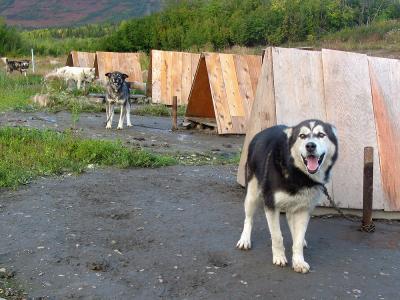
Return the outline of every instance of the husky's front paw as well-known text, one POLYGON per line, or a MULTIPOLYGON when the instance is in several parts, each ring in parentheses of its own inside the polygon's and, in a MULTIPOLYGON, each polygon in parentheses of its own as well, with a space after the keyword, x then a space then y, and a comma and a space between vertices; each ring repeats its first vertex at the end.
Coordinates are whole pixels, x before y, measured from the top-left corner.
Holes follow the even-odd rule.
POLYGON ((301 257, 293 257, 292 259, 292 263, 294 271, 300 273, 308 273, 310 269, 310 267, 308 263, 304 261, 305 260, 301 257))
POLYGON ((275 264, 275 265, 283 267, 287 265, 287 259, 284 253, 279 253, 277 254, 273 254, 273 264, 275 264))
POLYGON ((243 250, 250 250, 251 248, 251 240, 248 236, 244 235, 242 235, 240 239, 237 243, 236 248, 243 250))
POLYGON ((127 127, 133 127, 133 126, 130 122, 129 124, 128 122, 127 127))
POLYGON ((118 126, 117 129, 118 130, 122 130, 124 128, 122 126, 118 126))
POLYGON ((111 124, 107 124, 106 127, 106 129, 111 129, 111 124))

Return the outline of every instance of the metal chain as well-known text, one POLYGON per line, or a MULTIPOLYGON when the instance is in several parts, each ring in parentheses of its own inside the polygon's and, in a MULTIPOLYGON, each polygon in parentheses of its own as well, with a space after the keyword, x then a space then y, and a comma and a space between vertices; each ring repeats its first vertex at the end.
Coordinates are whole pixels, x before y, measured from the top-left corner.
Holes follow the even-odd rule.
MULTIPOLYGON (((331 205, 339 214, 341 216, 347 220, 351 221, 352 222, 360 222, 360 218, 356 216, 351 216, 347 215, 339 208, 330 195, 325 185, 321 185, 322 190, 324 194, 330 203, 331 205)), ((371 224, 365 225, 361 225, 360 230, 359 228, 360 231, 369 232, 374 232, 375 230, 375 224, 372 222, 371 224)))

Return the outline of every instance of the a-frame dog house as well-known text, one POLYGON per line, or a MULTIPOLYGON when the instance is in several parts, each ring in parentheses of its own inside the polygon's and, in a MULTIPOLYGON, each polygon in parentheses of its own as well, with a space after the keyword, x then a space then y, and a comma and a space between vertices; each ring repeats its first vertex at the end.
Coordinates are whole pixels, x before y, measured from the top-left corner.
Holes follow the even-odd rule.
POLYGON ((127 80, 128 82, 132 82, 136 81, 141 82, 143 81, 141 65, 140 64, 140 53, 128 53, 106 52, 96 52, 95 66, 96 70, 96 75, 101 81, 106 81, 105 73, 110 72, 118 71, 126 74, 129 76, 127 80))
POLYGON ((150 60, 147 87, 147 96, 152 97, 152 103, 171 105, 173 96, 176 96, 178 101, 178 105, 187 105, 189 95, 200 57, 200 54, 195 53, 152 50, 150 56, 150 60))
POLYGON ((246 134, 247 122, 251 109, 261 68, 261 56, 212 53, 203 53, 201 56, 189 97, 187 110, 185 116, 187 120, 216 126, 219 134, 246 134))
POLYGON ((95 53, 76 51, 71 51, 68 56, 66 64, 66 66, 75 67, 85 67, 94 68, 96 54, 95 53))
POLYGON ((238 182, 244 186, 244 172, 247 155, 247 147, 254 135, 263 129, 278 124, 294 125, 305 119, 317 118, 330 122, 337 127, 339 142, 339 159, 334 169, 330 189, 337 204, 343 208, 362 209, 363 165, 363 148, 371 145, 374 149, 374 210, 400 211, 400 107, 399 103, 400 87, 400 61, 380 58, 370 57, 366 55, 332 50, 313 51, 279 48, 268 48, 265 52, 261 74, 253 107, 239 167, 238 182))

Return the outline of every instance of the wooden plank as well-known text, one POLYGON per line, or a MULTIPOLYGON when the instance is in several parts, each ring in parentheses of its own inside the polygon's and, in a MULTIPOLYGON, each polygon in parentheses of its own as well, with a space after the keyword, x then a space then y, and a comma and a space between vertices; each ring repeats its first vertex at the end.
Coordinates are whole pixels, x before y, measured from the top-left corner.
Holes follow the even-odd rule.
MULTIPOLYGON (((253 91, 249 68, 247 61, 245 57, 241 55, 234 55, 235 64, 241 100, 243 101, 246 120, 248 120, 250 116, 251 110, 254 100, 255 90, 253 91)), ((260 67, 261 70, 261 64, 260 67)))
POLYGON ((188 105, 186 110, 185 117, 211 118, 215 119, 215 114, 213 102, 210 87, 205 58, 204 55, 200 60, 198 66, 195 79, 192 86, 188 100, 188 105))
MULTIPOLYGON (((322 53, 327 119, 337 127, 340 151, 338 160, 335 166, 332 180, 335 200, 340 207, 362 209, 363 163, 364 147, 371 146, 378 150, 375 126, 368 66, 367 55, 322 49, 322 53)), ((374 209, 384 209, 380 171, 379 168, 374 168, 374 209)), ((379 162, 378 151, 374 151, 374 161, 379 162)))
POLYGON ((182 104, 187 104, 189 96, 192 83, 192 54, 190 53, 182 53, 182 64, 181 87, 182 89, 181 94, 182 100, 182 104))
POLYGON ((191 56, 192 62, 192 68, 191 66, 192 72, 192 82, 193 82, 196 72, 200 59, 200 54, 192 53, 192 58, 191 56))
POLYGON ((227 106, 229 109, 229 114, 232 116, 245 116, 241 95, 239 90, 238 79, 236 73, 236 69, 234 59, 232 54, 219 54, 222 72, 222 77, 224 83, 226 95, 227 106))
POLYGON ((169 105, 172 105, 173 87, 173 82, 172 78, 173 70, 172 58, 173 54, 172 52, 165 52, 164 55, 165 63, 166 71, 165 69, 166 75, 166 83, 165 98, 163 98, 162 103, 169 105))
POLYGON ((249 68, 249 72, 251 80, 251 84, 253 91, 254 95, 256 93, 258 80, 261 74, 262 57, 261 56, 251 55, 245 55, 244 57, 246 60, 249 68))
POLYGON ((321 52, 303 50, 286 48, 274 48, 272 51, 273 59, 273 63, 276 111, 276 115, 277 123, 292 126, 296 125, 302 121, 314 118, 326 121, 326 111, 324 97, 324 84, 321 52))
POLYGON ((224 82, 219 54, 215 53, 205 53, 206 64, 207 66, 208 77, 210 84, 212 99, 213 99, 214 109, 218 126, 218 130, 219 134, 224 134, 231 133, 233 128, 232 121, 227 100, 226 90, 224 82))
POLYGON ((128 81, 132 82, 137 81, 141 82, 143 81, 140 63, 139 54, 135 53, 127 53, 105 52, 96 52, 96 71, 99 75, 100 80, 105 81, 106 79, 105 74, 108 72, 113 72, 118 71, 124 73, 128 75, 128 81))
POLYGON ((152 97, 153 79, 152 71, 153 67, 153 62, 152 64, 153 58, 153 50, 150 51, 149 63, 148 74, 147 83, 146 96, 148 97, 152 97))
POLYGON ((167 63, 168 65, 167 58, 167 54, 168 53, 164 52, 159 53, 161 54, 161 98, 159 103, 167 103, 167 79, 168 74, 167 73, 167 63))
POLYGON ((261 73, 258 82, 255 98, 251 112, 251 116, 247 125, 247 131, 242 151, 237 177, 237 182, 243 186, 245 185, 245 167, 247 159, 248 150, 248 146, 255 134, 268 127, 276 125, 276 120, 275 101, 274 90, 273 69, 272 52, 272 48, 267 48, 265 52, 261 69, 261 73))
MULTIPOLYGON (((385 199, 384 206, 386 211, 400 211, 400 116, 400 103, 399 99, 400 91, 400 61, 397 60, 373 57, 368 57, 371 82, 373 103, 375 115, 375 121, 377 132, 380 162, 380 166, 382 177, 383 190, 385 194, 385 199)), ((378 161, 376 161, 375 167, 377 167, 378 161)))
POLYGON ((182 56, 182 52, 172 52, 172 64, 171 69, 172 73, 171 77, 172 81, 172 96, 177 96, 178 104, 178 105, 182 105, 182 56))

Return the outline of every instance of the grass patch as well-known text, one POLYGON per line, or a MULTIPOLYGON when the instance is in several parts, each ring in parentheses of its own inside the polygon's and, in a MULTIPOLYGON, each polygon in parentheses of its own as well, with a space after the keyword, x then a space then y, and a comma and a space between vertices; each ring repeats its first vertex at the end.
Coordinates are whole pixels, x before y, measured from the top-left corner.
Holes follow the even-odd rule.
MULTIPOLYGON (((137 115, 146 116, 171 116, 172 110, 170 109, 172 108, 165 105, 159 104, 147 104, 149 105, 144 105, 137 108, 133 111, 133 114, 137 115)), ((178 109, 178 116, 184 117, 186 110, 186 106, 179 106, 178 109)))
POLYGON ((83 89, 79 90, 74 88, 70 89, 68 87, 64 80, 58 79, 52 79, 47 82, 43 88, 43 92, 49 95, 50 101, 47 107, 50 111, 55 112, 66 110, 76 114, 82 112, 99 112, 104 109, 103 105, 89 101, 87 97, 89 93, 105 93, 105 88, 99 85, 92 84, 88 85, 87 89, 83 89))
POLYGON ((70 133, 59 133, 52 131, 42 131, 34 129, 20 128, 10 128, 6 127, 0 129, 0 187, 10 187, 14 188, 21 184, 26 184, 32 181, 36 176, 42 176, 62 174, 66 172, 70 172, 79 173, 85 170, 89 164, 104 166, 116 166, 121 168, 134 167, 141 167, 152 168, 173 165, 177 163, 175 159, 170 156, 155 155, 139 149, 133 149, 125 147, 119 142, 84 139, 79 138, 70 133))
POLYGON ((13 109, 20 109, 25 107, 29 105, 31 97, 37 93, 41 91, 42 85, 42 77, 38 75, 28 74, 26 77, 19 74, 11 74, 9 75, 2 71, 0 71, 0 111, 5 111, 13 109))

